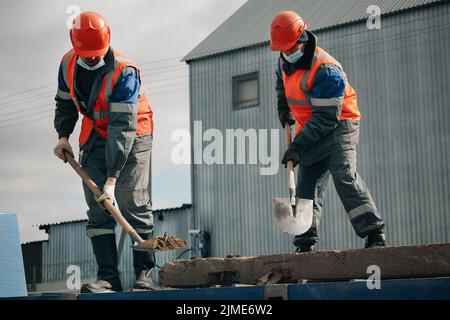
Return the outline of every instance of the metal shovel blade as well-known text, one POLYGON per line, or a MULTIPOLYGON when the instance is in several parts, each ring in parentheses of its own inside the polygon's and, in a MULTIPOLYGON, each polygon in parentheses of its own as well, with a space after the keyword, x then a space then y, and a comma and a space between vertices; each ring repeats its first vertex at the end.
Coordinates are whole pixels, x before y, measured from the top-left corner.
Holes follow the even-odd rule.
POLYGON ((273 214, 274 222, 282 232, 293 235, 299 235, 303 234, 311 227, 313 218, 313 200, 307 199, 301 199, 297 197, 296 198, 295 216, 293 213, 293 209, 288 198, 273 198, 273 214))

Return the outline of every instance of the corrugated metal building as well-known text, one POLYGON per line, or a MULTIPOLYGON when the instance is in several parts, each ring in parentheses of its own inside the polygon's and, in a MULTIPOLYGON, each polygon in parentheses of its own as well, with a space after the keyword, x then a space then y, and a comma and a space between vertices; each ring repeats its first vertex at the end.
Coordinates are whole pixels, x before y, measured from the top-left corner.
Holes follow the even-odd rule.
MULTIPOLYGON (((366 181, 380 211, 387 223, 386 231, 389 245, 406 245, 450 242, 450 137, 448 91, 450 87, 450 5, 448 1, 424 0, 391 1, 387 0, 250 0, 183 59, 190 65, 190 111, 191 135, 194 136, 194 121, 202 121, 203 131, 214 127, 223 132, 229 128, 256 129, 280 128, 276 114, 275 69, 278 54, 271 52, 268 46, 270 21, 281 10, 294 10, 301 14, 318 37, 318 44, 333 55, 342 63, 352 85, 358 93, 362 120, 359 150, 359 172, 366 181), (254 107, 236 108, 236 85, 241 77, 257 93, 249 98, 257 100, 254 107), (381 10, 381 29, 367 28, 368 15, 367 10, 370 5, 377 5, 381 10)), ((212 256, 222 256, 231 252, 247 255, 292 251, 291 238, 278 231, 272 222, 271 209, 273 197, 285 196, 287 192, 284 170, 281 166, 278 174, 265 176, 259 174, 260 165, 215 165, 198 164, 192 166, 192 179, 193 213, 190 226, 210 232, 212 256)), ((359 248, 363 243, 354 233, 333 186, 329 185, 321 220, 319 249, 359 248)), ((282 133, 280 129, 280 157, 284 151, 282 133)), ((204 148, 210 142, 202 142, 204 148)))
MULTIPOLYGON (((22 245, 22 249, 29 291, 67 291, 66 282, 69 276, 68 267, 72 265, 80 267, 81 281, 85 282, 96 277, 97 268, 90 241, 85 232, 87 220, 72 221, 40 225, 39 228, 48 232, 48 241, 28 243, 22 245)), ((168 235, 175 235, 181 239, 189 240, 188 229, 188 217, 192 205, 185 204, 179 207, 157 210, 153 211, 155 223, 154 235, 159 236, 167 232, 168 235)), ((128 235, 125 240, 122 254, 120 258, 119 268, 124 288, 131 288, 134 282, 134 275, 132 263, 132 250, 128 247, 132 244, 128 235)), ((155 255, 157 266, 163 266, 166 262, 180 258, 189 258, 191 252, 186 249, 177 249, 172 251, 157 253, 155 255)), ((153 273, 155 278, 157 280, 157 273, 153 273)))

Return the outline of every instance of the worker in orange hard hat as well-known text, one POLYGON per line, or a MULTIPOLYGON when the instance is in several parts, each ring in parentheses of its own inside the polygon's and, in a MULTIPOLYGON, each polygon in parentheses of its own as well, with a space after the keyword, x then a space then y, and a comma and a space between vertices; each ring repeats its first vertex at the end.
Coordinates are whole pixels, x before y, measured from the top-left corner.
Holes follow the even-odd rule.
MULTIPOLYGON (((97 185, 103 189, 103 194, 96 198, 89 188, 83 184, 86 201, 89 208, 87 212, 88 217, 87 234, 91 241, 98 268, 97 281, 83 285, 81 293, 117 291, 122 291, 118 268, 118 256, 115 237, 115 221, 102 205, 103 201, 109 198, 116 201, 126 219, 136 230, 144 240, 151 238, 153 226, 149 188, 150 161, 153 129, 152 111, 142 88, 139 68, 130 60, 124 57, 110 47, 110 30, 106 21, 100 14, 93 12, 83 12, 74 19, 70 33, 70 37, 73 47, 62 58, 59 69, 54 125, 60 139, 53 152, 66 162, 64 151, 74 154, 68 140, 81 113, 83 117, 79 139, 80 153, 80 164, 97 185)), ((154 285, 150 276, 150 271, 154 266, 154 256, 146 252, 133 252, 133 261, 136 277, 135 289, 153 289, 154 285)))
POLYGON ((366 239, 364 247, 385 246, 384 223, 366 186, 356 169, 356 147, 358 143, 360 116, 356 93, 349 83, 341 64, 326 51, 317 46, 317 37, 307 29, 307 23, 294 11, 284 11, 276 15, 271 24, 270 31, 270 48, 274 51, 280 51, 276 72, 277 77, 276 84, 278 117, 283 127, 288 123, 292 125, 296 123, 295 137, 283 156, 282 163, 286 165, 288 161, 293 161, 295 167, 299 163, 297 186, 297 197, 304 199, 312 199, 314 213, 312 227, 304 234, 295 236, 294 243, 298 252, 312 251, 318 239, 317 229, 326 186, 331 174, 336 189, 357 235, 366 239))

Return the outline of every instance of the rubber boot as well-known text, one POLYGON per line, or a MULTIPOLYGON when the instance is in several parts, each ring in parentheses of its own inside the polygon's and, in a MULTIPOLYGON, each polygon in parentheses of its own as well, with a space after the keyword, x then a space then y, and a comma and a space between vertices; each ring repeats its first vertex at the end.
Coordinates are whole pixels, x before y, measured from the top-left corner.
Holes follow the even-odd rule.
POLYGON ((118 258, 115 234, 106 234, 104 235, 96 236, 91 238, 92 245, 98 268, 97 280, 91 283, 85 284, 81 287, 80 293, 98 293, 117 292, 122 291, 122 289, 118 267, 118 258))
MULTIPOLYGON (((154 283, 151 276, 151 272, 154 266, 155 266, 154 255, 152 252, 145 251, 141 251, 133 250, 133 265, 136 278, 136 281, 133 288, 139 290, 157 290, 161 288, 158 285, 154 283)), ((147 240, 152 237, 152 233, 147 233, 143 234, 139 234, 143 240, 147 240)))
POLYGON ((385 247, 386 245, 385 234, 384 234, 383 230, 377 230, 372 232, 367 235, 365 243, 364 248, 379 247, 385 247))

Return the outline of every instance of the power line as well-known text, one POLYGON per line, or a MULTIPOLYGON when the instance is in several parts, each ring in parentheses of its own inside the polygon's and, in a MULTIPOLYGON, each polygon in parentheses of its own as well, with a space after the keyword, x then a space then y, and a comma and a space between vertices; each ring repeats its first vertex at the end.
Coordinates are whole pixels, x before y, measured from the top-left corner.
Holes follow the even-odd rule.
POLYGON ((12 94, 0 97, 0 99, 4 99, 15 96, 25 94, 29 92, 35 91, 41 89, 51 86, 56 86, 56 83, 51 83, 53 84, 50 84, 42 86, 35 88, 22 91, 12 94))
POLYGON ((0 123, 13 120, 22 118, 38 114, 42 114, 41 113, 53 111, 52 109, 48 109, 46 110, 40 111, 29 113, 25 115, 20 115, 7 119, 2 119, 0 123))
POLYGON ((36 109, 46 106, 50 106, 49 105, 48 103, 44 104, 38 106, 34 106, 29 108, 17 110, 11 112, 0 114, 0 117, 8 115, 13 114, 20 112, 36 109))
MULTIPOLYGON (((12 107, 13 107, 19 104, 31 102, 35 100, 38 100, 48 98, 53 98, 56 93, 56 89, 54 92, 52 89, 52 91, 40 93, 38 94, 26 97, 9 102, 4 103, 0 103, 0 109, 6 109, 12 107)), ((147 81, 151 83, 152 83, 160 81, 164 81, 168 80, 167 78, 163 78, 165 79, 156 79, 152 81, 147 81)), ((178 79, 178 77, 171 77, 173 78, 169 78, 169 80, 172 79, 178 79)), ((187 75, 183 76, 179 76, 182 77, 187 77, 187 75)), ((167 84, 167 86, 173 85, 171 84, 167 84)), ((160 85, 158 88, 161 87, 160 85)))
POLYGON ((10 102, 12 103, 8 102, 7 104, 0 104, 0 108, 9 108, 18 104, 27 103, 36 100, 44 99, 45 98, 49 98, 55 93, 54 89, 53 91, 39 94, 21 99, 10 102))
MULTIPOLYGON (((0 99, 5 99, 13 97, 20 95, 22 95, 38 90, 52 86, 56 86, 58 84, 56 83, 51 83, 37 87, 17 92, 3 96, 0 97, 0 99)), ((178 57, 164 58, 166 59, 151 60, 140 63, 137 63, 138 66, 145 65, 146 65, 168 61, 173 61, 178 60, 182 58, 182 56, 176 56, 178 57)), ((152 68, 151 67, 146 70, 151 70, 152 68)))
MULTIPOLYGON (((169 70, 160 71, 148 74, 145 69, 143 73, 142 71, 142 76, 143 80, 149 77, 156 78, 148 81, 144 81, 144 85, 150 83, 165 81, 176 80, 186 78, 190 75, 178 75, 170 77, 158 78, 158 75, 167 73, 166 71, 174 70, 180 68, 179 72, 180 71, 184 71, 184 67, 171 67, 171 69, 169 70)), ((16 105, 16 104, 30 102, 34 96, 29 96, 20 98, 24 100, 15 100, 12 102, 8 102, 0 103, 0 107, 5 107, 16 105)), ((246 64, 246 66, 253 65, 260 65, 261 63, 272 59, 257 61, 250 64, 246 64)), ((205 72, 196 72, 195 75, 206 74, 211 74, 207 71, 205 72)), ((222 68, 216 71, 231 70, 231 68, 222 68)), ((49 98, 53 96, 53 92, 49 92, 48 95, 49 98)), ((44 98, 45 93, 42 93, 35 96, 43 96, 44 98)), ((173 84, 167 83, 167 87, 173 84)), ((37 88, 30 90, 36 90, 37 88)), ((156 69, 161 69, 160 67, 156 69)), ((188 69, 185 70, 188 71, 188 69)), ((205 77, 200 77, 203 78, 205 77)))
POLYGON ((163 94, 171 93, 175 92, 188 90, 189 88, 184 87, 186 88, 181 88, 167 91, 163 91, 155 93, 150 93, 149 99, 152 99, 152 97, 160 95, 165 95, 163 94))
MULTIPOLYGON (((43 93, 34 96, 28 97, 22 100, 16 100, 13 102, 5 104, 0 104, 0 109, 7 109, 16 106, 20 104, 25 104, 37 100, 45 99, 49 98, 53 99, 54 92, 52 91, 47 93, 43 93)), ((164 88, 169 88, 173 86, 187 82, 187 80, 177 81, 158 86, 148 86, 147 88, 155 89, 164 88)), ((180 76, 161 79, 157 79, 150 81, 144 82, 144 85, 150 83, 154 83, 162 81, 176 80, 180 79, 184 79, 188 77, 188 75, 183 75, 185 76, 180 76)), ((15 112, 29 110, 33 108, 27 108, 29 109, 17 110, 15 112)), ((0 116, 10 114, 11 112, 8 113, 0 114, 0 116)))
POLYGON ((162 81, 175 80, 183 78, 187 78, 189 76, 187 75, 181 75, 183 76, 170 77, 166 78, 162 78, 148 81, 144 81, 144 84, 152 83, 162 81))
MULTIPOLYGON (((44 92, 29 96, 23 97, 20 98, 12 101, 6 101, 2 103, 0 103, 0 108, 8 108, 12 106, 16 105, 20 103, 24 103, 29 102, 33 100, 33 98, 40 97, 53 97, 53 94, 57 93, 56 92, 56 90, 51 90, 53 91, 44 92)), ((167 70, 168 71, 172 72, 177 71, 184 71, 185 67, 173 67, 166 70, 157 72, 151 74, 151 76, 153 76, 160 74, 165 74, 167 70)), ((145 72, 143 72, 141 77, 148 76, 150 76, 150 73, 149 75, 145 72)), ((167 80, 165 79, 156 79, 152 82, 155 82, 159 80, 167 80)), ((141 70, 141 72, 144 71, 149 71, 147 70, 141 70)), ((177 77, 172 78, 176 80, 177 77)), ((160 69, 162 68, 157 68, 160 69)), ((37 89, 32 89, 35 90, 37 89)))
MULTIPOLYGON (((150 92, 149 97, 151 97, 159 95, 163 95, 169 93, 187 90, 190 88, 176 88, 176 89, 157 92, 153 92, 154 89, 170 88, 184 83, 188 81, 188 75, 182 75, 184 76, 177 75, 179 76, 155 79, 150 81, 143 81, 143 88, 150 92), (148 84, 158 82, 165 82, 170 80, 170 83, 154 87, 148 84), (182 80, 177 82, 171 82, 174 80, 182 80)), ((195 72, 196 80, 202 80, 206 78, 212 74, 208 71, 203 72, 195 72)), ((247 67, 251 65, 259 65, 267 61, 273 60, 269 58, 264 60, 258 61, 251 63, 246 63, 245 66, 247 67)), ((29 110, 36 109, 44 105, 40 105, 31 108, 16 110, 17 113, 29 110)), ((223 68, 216 71, 230 70, 233 68, 223 68)), ((227 78, 220 81, 220 83, 229 81, 230 80, 227 78)), ((11 112, 2 115, 12 114, 15 112, 11 112)), ((207 86, 204 84, 199 86, 202 87, 207 86)), ((25 100, 20 102, 25 103, 25 100)), ((164 73, 163 71, 158 73, 164 73)))
POLYGON ((158 70, 170 71, 173 70, 187 70, 188 68, 188 66, 186 65, 182 66, 173 66, 171 67, 165 66, 154 68, 148 68, 150 69, 144 68, 140 69, 141 72, 151 71, 158 70))
POLYGON ((145 65, 155 63, 167 61, 178 60, 182 58, 184 56, 177 56, 179 57, 174 57, 162 59, 154 60, 150 60, 145 62, 137 63, 139 65, 145 65))
MULTIPOLYGON (((152 95, 157 94, 159 93, 157 92, 153 93, 154 88, 155 89, 159 89, 166 88, 168 89, 175 86, 188 83, 185 79, 181 81, 175 82, 166 85, 156 86, 145 86, 143 87, 147 90, 152 91, 152 95)), ((47 104, 42 104, 37 106, 33 106, 28 108, 17 110, 5 113, 0 113, 0 117, 1 117, 13 114, 20 113, 27 111, 37 109, 46 106, 47 106, 51 103, 45 103, 47 104)), ((4 106, 5 110, 7 108, 16 106, 19 103, 15 103, 15 105, 12 105, 4 106)), ((27 101, 21 101, 21 103, 27 103, 27 101)), ((40 98, 43 99, 44 97, 40 98)))
POLYGON ((167 88, 171 86, 175 86, 181 84, 187 84, 187 81, 181 81, 179 82, 175 82, 171 84, 170 85, 170 86, 165 85, 161 86, 151 87, 143 87, 146 89, 150 90, 163 88, 167 88))
POLYGON ((16 126, 26 123, 34 122, 37 121, 50 118, 53 116, 51 115, 49 116, 42 117, 40 118, 32 119, 24 121, 22 121, 18 123, 8 125, 4 126, 0 126, 0 129, 16 126))
MULTIPOLYGON (((50 115, 48 116, 42 117, 34 119, 25 120, 20 122, 8 125, 2 126, 0 126, 0 129, 16 126, 26 123, 28 123, 41 120, 50 118, 54 115, 50 115)), ((154 96, 163 95, 175 92, 184 91, 189 89, 187 88, 181 88, 179 89, 166 91, 158 92, 151 95, 154 96)), ((18 119, 21 117, 17 117, 13 118, 0 121, 0 124, 10 121, 10 120, 18 119)), ((28 115, 26 116, 36 115, 34 114, 44 113, 42 112, 36 112, 36 113, 28 115)), ((51 112, 54 110, 50 109, 45 111, 49 112, 51 112)))

